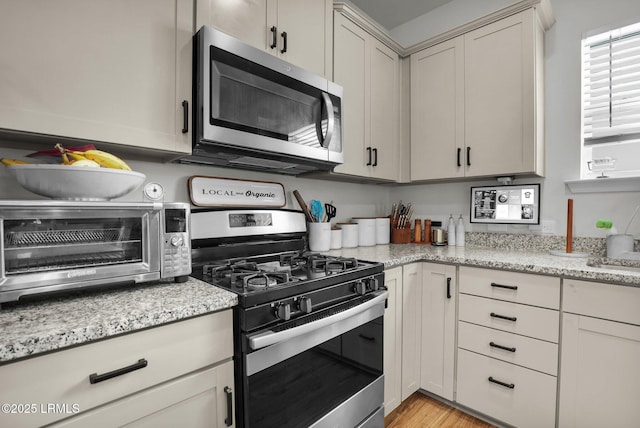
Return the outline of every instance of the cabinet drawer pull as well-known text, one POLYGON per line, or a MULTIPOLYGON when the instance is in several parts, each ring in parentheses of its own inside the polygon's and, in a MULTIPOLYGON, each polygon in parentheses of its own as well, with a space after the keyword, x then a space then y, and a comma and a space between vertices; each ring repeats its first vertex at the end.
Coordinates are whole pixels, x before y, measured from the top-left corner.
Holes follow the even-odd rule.
POLYGON ((276 26, 272 26, 270 29, 270 30, 272 34, 272 42, 270 46, 271 50, 272 49, 276 48, 277 44, 277 28, 276 26))
POLYGON ((494 318, 502 319, 510 321, 516 322, 517 318, 515 317, 511 317, 497 314, 492 312, 491 314, 490 312, 490 316, 494 318))
POLYGON ((227 386, 224 388, 224 392, 226 396, 227 408, 227 416, 224 421, 226 426, 232 426, 233 424, 233 408, 232 389, 227 386))
POLYGON ((89 380, 91 384, 93 384, 107 380, 146 367, 148 363, 146 359, 139 359, 138 362, 133 364, 129 366, 118 369, 102 374, 93 373, 89 376, 89 380))
POLYGON ((514 389, 515 387, 516 386, 512 383, 509 384, 495 379, 491 376, 487 379, 491 382, 505 387, 510 389, 514 389))
POLYGON ((501 288, 505 289, 514 290, 514 291, 518 290, 518 288, 517 286, 505 285, 491 282, 491 287, 501 288))
POLYGON ((496 348, 504 350, 511 352, 516 352, 516 348, 514 347, 508 347, 497 344, 493 342, 490 342, 489 346, 496 348))

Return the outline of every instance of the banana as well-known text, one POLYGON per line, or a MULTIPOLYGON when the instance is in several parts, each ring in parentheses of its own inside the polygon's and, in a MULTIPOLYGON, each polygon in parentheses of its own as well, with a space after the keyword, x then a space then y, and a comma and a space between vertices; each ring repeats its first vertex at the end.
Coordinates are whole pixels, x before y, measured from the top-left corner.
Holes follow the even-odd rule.
POLYGON ((71 153, 76 153, 81 155, 88 159, 98 163, 100 166, 109 168, 126 170, 131 172, 131 168, 121 159, 114 155, 110 153, 99 150, 89 150, 82 152, 68 152, 71 153))
POLYGON ((97 162, 84 158, 86 159, 81 159, 72 161, 70 165, 71 166, 92 167, 96 168, 100 168, 100 166, 97 162))
POLYGON ((67 154, 68 151, 59 143, 55 144, 55 148, 59 150, 61 155, 62 160, 64 165, 71 165, 72 163, 67 154))
POLYGON ((26 162, 21 160, 15 159, 1 158, 0 161, 3 164, 7 166, 29 164, 29 162, 26 162))

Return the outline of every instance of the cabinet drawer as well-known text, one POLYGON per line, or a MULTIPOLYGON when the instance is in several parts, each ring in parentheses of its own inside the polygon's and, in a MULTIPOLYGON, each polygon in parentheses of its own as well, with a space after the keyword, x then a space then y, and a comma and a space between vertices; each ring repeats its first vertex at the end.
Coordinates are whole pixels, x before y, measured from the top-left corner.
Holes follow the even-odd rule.
POLYGON ((458 347, 494 358, 546 373, 557 377, 558 357, 558 345, 556 344, 506 332, 463 322, 458 323, 458 347))
MULTIPOLYGON (((3 401, 11 403, 53 403, 72 406, 83 412, 99 405, 230 358, 233 353, 231 310, 212 314, 145 330, 34 358, 0 366, 0 383, 5 391, 3 401), (147 360, 147 366, 91 385, 89 378, 92 373, 103 374, 133 365, 142 359, 147 360)), ((70 414, 38 411, 34 414, 0 414, 0 426, 23 427, 39 426, 68 416, 70 414)))
POLYGON ((559 311, 496 300, 464 294, 459 294, 459 320, 492 328, 557 343, 559 334, 559 311))
POLYGON ((640 288, 575 280, 564 280, 563 310, 567 312, 633 324, 640 325, 640 288))
POLYGON ((560 279, 552 277, 486 269, 461 266, 459 270, 459 286, 460 292, 470 294, 553 309, 559 309, 560 295, 560 279))
POLYGON ((511 425, 522 427, 530 427, 534 428, 555 426, 556 403, 556 388, 557 378, 508 363, 460 349, 458 355, 457 402, 470 408, 511 425), (501 382, 510 386, 504 386, 494 382, 501 382))

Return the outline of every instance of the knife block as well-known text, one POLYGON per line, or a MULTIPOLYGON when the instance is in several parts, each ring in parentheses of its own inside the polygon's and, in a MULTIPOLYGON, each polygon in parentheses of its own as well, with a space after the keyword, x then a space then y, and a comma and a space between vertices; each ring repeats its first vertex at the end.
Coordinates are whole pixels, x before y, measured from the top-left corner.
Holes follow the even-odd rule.
POLYGON ((406 244, 410 243, 411 239, 411 229, 410 225, 400 229, 396 228, 392 228, 391 233, 391 243, 396 244, 406 244))

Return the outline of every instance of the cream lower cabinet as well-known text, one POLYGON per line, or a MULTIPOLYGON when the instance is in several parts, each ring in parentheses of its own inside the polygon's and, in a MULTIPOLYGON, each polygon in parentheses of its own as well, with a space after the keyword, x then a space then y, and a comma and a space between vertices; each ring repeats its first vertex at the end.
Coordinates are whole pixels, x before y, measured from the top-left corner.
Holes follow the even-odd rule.
POLYGON ((191 152, 191 131, 193 0, 119 0, 109 1, 64 0, 53 2, 3 2, 0 21, 0 129, 94 141, 147 149, 179 154, 191 152))
POLYGON ((421 312, 421 351, 420 355, 421 363, 421 374, 420 387, 425 390, 451 401, 454 401, 454 378, 456 335, 457 281, 456 266, 428 263, 424 263, 422 267, 421 312))
POLYGON ((404 400, 420 388, 421 345, 422 285, 422 266, 419 262, 403 266, 402 321, 402 383, 401 399, 404 400))
POLYGON ((403 298, 402 267, 397 267, 385 270, 385 285, 388 292, 387 305, 384 314, 384 377, 384 397, 385 415, 387 415, 401 403, 402 377, 402 308, 403 298))
POLYGON ((287 61, 319 75, 331 77, 332 41, 332 17, 333 3, 328 0, 196 0, 196 31, 203 25, 212 26, 253 46, 266 51, 287 61))
POLYGON ((343 108, 343 119, 344 163, 335 168, 335 173, 367 178, 394 181, 399 180, 399 116, 400 68, 398 54, 370 34, 361 26, 336 11, 334 15, 334 81, 344 88, 343 108))
POLYGON ((608 426, 613 427, 637 427, 640 420, 640 408, 637 403, 640 396, 640 371, 637 366, 640 359, 640 288, 572 280, 564 280, 562 341, 559 407, 559 427, 574 427, 584 428, 608 426))
POLYGON ((460 404, 510 425, 521 427, 554 427, 556 420, 556 403, 559 331, 560 282, 558 278, 460 266, 459 271, 459 305, 456 401, 460 404))
POLYGON ((3 402, 21 404, 31 403, 36 406, 27 413, 0 413, 0 426, 16 428, 37 427, 55 422, 61 427, 113 427, 117 426, 156 427, 174 427, 187 423, 193 427, 223 427, 235 417, 227 411, 233 412, 233 343, 231 310, 226 310, 109 339, 0 366, 0 383, 3 389, 3 402))

